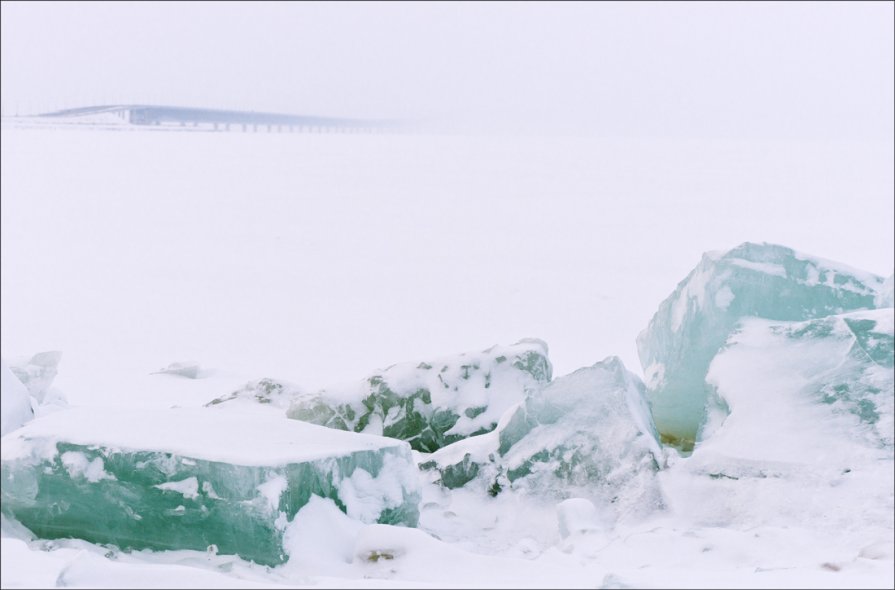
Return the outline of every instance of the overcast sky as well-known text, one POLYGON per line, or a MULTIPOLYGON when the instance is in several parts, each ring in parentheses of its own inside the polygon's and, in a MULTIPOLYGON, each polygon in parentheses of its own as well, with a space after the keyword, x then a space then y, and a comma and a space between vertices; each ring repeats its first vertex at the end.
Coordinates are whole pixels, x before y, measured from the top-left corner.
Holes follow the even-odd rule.
POLYGON ((893 137, 893 54, 893 2, 705 3, 420 3, 58 2, 2 2, 2 98, 4 113, 113 102, 176 104, 342 116, 432 118, 506 129, 580 130, 607 136, 777 137, 889 139, 893 137))

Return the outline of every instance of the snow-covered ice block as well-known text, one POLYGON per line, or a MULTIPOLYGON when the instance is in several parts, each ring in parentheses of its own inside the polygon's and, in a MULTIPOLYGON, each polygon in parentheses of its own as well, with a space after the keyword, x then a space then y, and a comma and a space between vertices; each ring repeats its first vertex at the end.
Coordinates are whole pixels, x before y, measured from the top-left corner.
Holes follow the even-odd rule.
POLYGON ((26 362, 19 364, 11 364, 9 368, 12 372, 26 387, 31 395, 41 404, 47 402, 47 394, 57 374, 57 368, 62 356, 61 351, 46 351, 34 355, 26 362))
POLYGON ((893 471, 893 431, 895 424, 895 375, 893 356, 893 329, 895 310, 889 308, 852 312, 804 322, 779 322, 754 318, 745 320, 713 361, 706 378, 729 409, 729 414, 712 424, 690 458, 679 460, 661 475, 672 508, 695 521, 714 526, 772 524, 781 526, 805 524, 839 530, 892 524, 893 471))
POLYGON ((266 405, 284 410, 288 409, 292 402, 303 391, 297 387, 289 383, 269 378, 264 378, 248 383, 238 390, 224 396, 219 397, 206 404, 207 407, 229 407, 247 403, 266 405))
POLYGON ((786 247, 768 244, 745 243, 725 253, 706 253, 698 265, 661 304, 646 329, 639 334, 637 342, 655 422, 665 441, 689 451, 697 438, 706 415, 706 406, 712 399, 712 390, 704 381, 708 366, 741 318, 752 316, 776 320, 806 320, 854 310, 874 308, 883 282, 881 277, 836 263, 804 255, 786 247))
POLYGON ((31 403, 31 399, 27 388, 12 372, 5 362, 0 362, 0 437, 34 419, 34 413, 31 403))
POLYGON ((286 561, 282 540, 285 526, 313 495, 330 498, 351 517, 367 523, 417 525, 420 490, 417 471, 407 442, 345 432, 262 414, 241 415, 198 408, 148 411, 144 410, 73 408, 41 417, 2 439, 2 511, 44 538, 73 537, 126 549, 206 549, 213 546, 221 553, 237 555, 262 564, 273 565, 286 561))
POLYGON ((420 465, 422 469, 437 471, 441 484, 448 488, 463 487, 474 480, 495 496, 506 486, 533 494, 564 498, 579 496, 597 501, 602 505, 612 505, 622 512, 661 505, 661 500, 654 478, 663 456, 646 401, 642 382, 627 370, 618 357, 610 357, 594 365, 557 379, 507 412, 494 432, 455 443, 435 453, 420 465))
POLYGON ((317 393, 299 395, 287 412, 290 418, 319 424, 333 428, 386 436, 408 441, 414 450, 431 452, 462 439, 492 431, 503 413, 510 407, 550 381, 552 369, 546 343, 535 339, 525 339, 511 346, 495 346, 479 353, 466 353, 425 362, 413 362, 396 364, 360 382, 340 387, 331 387, 317 393))

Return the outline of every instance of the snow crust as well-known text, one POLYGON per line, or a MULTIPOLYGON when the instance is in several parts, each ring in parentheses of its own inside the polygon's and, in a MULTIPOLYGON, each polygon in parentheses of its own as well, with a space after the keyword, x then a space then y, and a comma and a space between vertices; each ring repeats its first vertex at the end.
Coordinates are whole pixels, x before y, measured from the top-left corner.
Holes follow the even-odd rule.
POLYGON ((42 440, 41 448, 53 450, 57 441, 132 450, 148 449, 173 453, 187 457, 252 466, 276 466, 347 454, 358 451, 397 447, 407 444, 393 439, 343 432, 266 414, 239 415, 199 408, 183 408, 168 410, 130 410, 122 408, 99 408, 74 407, 41 417, 3 438, 2 457, 4 461, 28 457, 36 449, 30 441, 42 440))

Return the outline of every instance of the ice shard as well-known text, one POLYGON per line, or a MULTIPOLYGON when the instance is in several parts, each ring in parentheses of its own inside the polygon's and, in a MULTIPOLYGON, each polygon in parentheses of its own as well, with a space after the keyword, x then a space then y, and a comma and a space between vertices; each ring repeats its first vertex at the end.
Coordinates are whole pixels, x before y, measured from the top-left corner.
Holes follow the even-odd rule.
POLYGON ((44 415, 2 439, 2 511, 43 538, 79 538, 124 549, 209 549, 272 566, 286 561, 282 535, 287 524, 313 494, 331 499, 350 516, 364 522, 415 526, 418 519, 419 481, 408 444, 401 441, 334 430, 264 414, 241 415, 198 408, 155 411, 139 410, 75 408, 44 415))
POLYGON ((19 364, 11 364, 9 368, 13 373, 26 387, 29 393, 41 404, 51 401, 47 397, 53 381, 58 373, 57 368, 62 356, 61 351, 46 351, 34 355, 26 362, 19 364))
POLYGON ((559 498, 581 496, 618 509, 622 512, 659 506, 661 499, 654 477, 663 457, 646 401, 642 382, 627 370, 616 356, 557 379, 507 412, 494 432, 458 442, 433 454, 421 464, 421 469, 437 474, 437 481, 447 488, 466 486, 472 482, 495 496, 507 487, 535 494, 547 494, 559 498))
POLYGON ((552 368, 547 356, 547 346, 542 340, 528 339, 511 346, 495 346, 479 353, 468 353, 429 361, 396 364, 360 382, 341 387, 332 387, 313 394, 300 394, 286 413, 290 418, 319 424, 333 428, 386 436, 408 441, 414 450, 431 452, 464 438, 492 431, 503 413, 530 393, 539 390, 550 381, 552 368))
POLYGON ((26 387, 11 371, 4 361, 0 365, 0 436, 18 428, 33 419, 34 413, 31 402, 31 397, 26 387))
POLYGON ((710 363, 740 320, 750 316, 778 320, 806 320, 854 310, 874 308, 883 281, 881 277, 833 262, 811 257, 778 245, 745 243, 725 253, 706 253, 699 264, 661 305, 645 330, 638 335, 637 343, 655 423, 664 441, 687 450, 691 449, 705 420, 707 403, 712 400, 712 388, 706 384, 705 377, 710 363))

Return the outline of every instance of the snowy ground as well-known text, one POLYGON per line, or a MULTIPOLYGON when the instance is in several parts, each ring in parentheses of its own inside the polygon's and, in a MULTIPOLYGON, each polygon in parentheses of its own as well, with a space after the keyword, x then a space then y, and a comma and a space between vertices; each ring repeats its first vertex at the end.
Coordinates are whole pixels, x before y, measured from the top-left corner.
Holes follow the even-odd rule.
MULTIPOLYGON (((42 350, 63 351, 56 385, 73 405, 143 407, 198 406, 263 376, 284 379, 309 389, 358 379, 392 363, 508 344, 533 335, 548 342, 556 377, 614 354, 639 373, 634 337, 705 250, 728 249, 746 240, 776 242, 889 277, 893 267, 893 153, 891 144, 441 136, 113 132, 4 127, 2 133, 2 320, 0 354, 13 361, 42 350), (151 373, 175 361, 198 360, 201 378, 193 380, 151 373)), ((865 486, 881 486, 879 511, 862 511, 862 525, 844 529, 836 523, 775 519, 755 508, 749 523, 693 518, 695 504, 710 509, 727 488, 688 486, 687 462, 672 455, 662 481, 671 508, 659 517, 561 538, 553 502, 503 494, 486 503, 466 491, 425 490, 421 528, 426 532, 357 526, 324 502, 310 504, 296 519, 307 535, 297 535, 290 564, 271 570, 230 557, 191 552, 118 554, 80 541, 27 542, 4 522, 2 586, 385 587, 455 586, 668 587, 893 587, 893 561, 891 467, 866 476, 865 486), (372 563, 354 559, 364 548, 392 544, 401 557, 372 563)))

